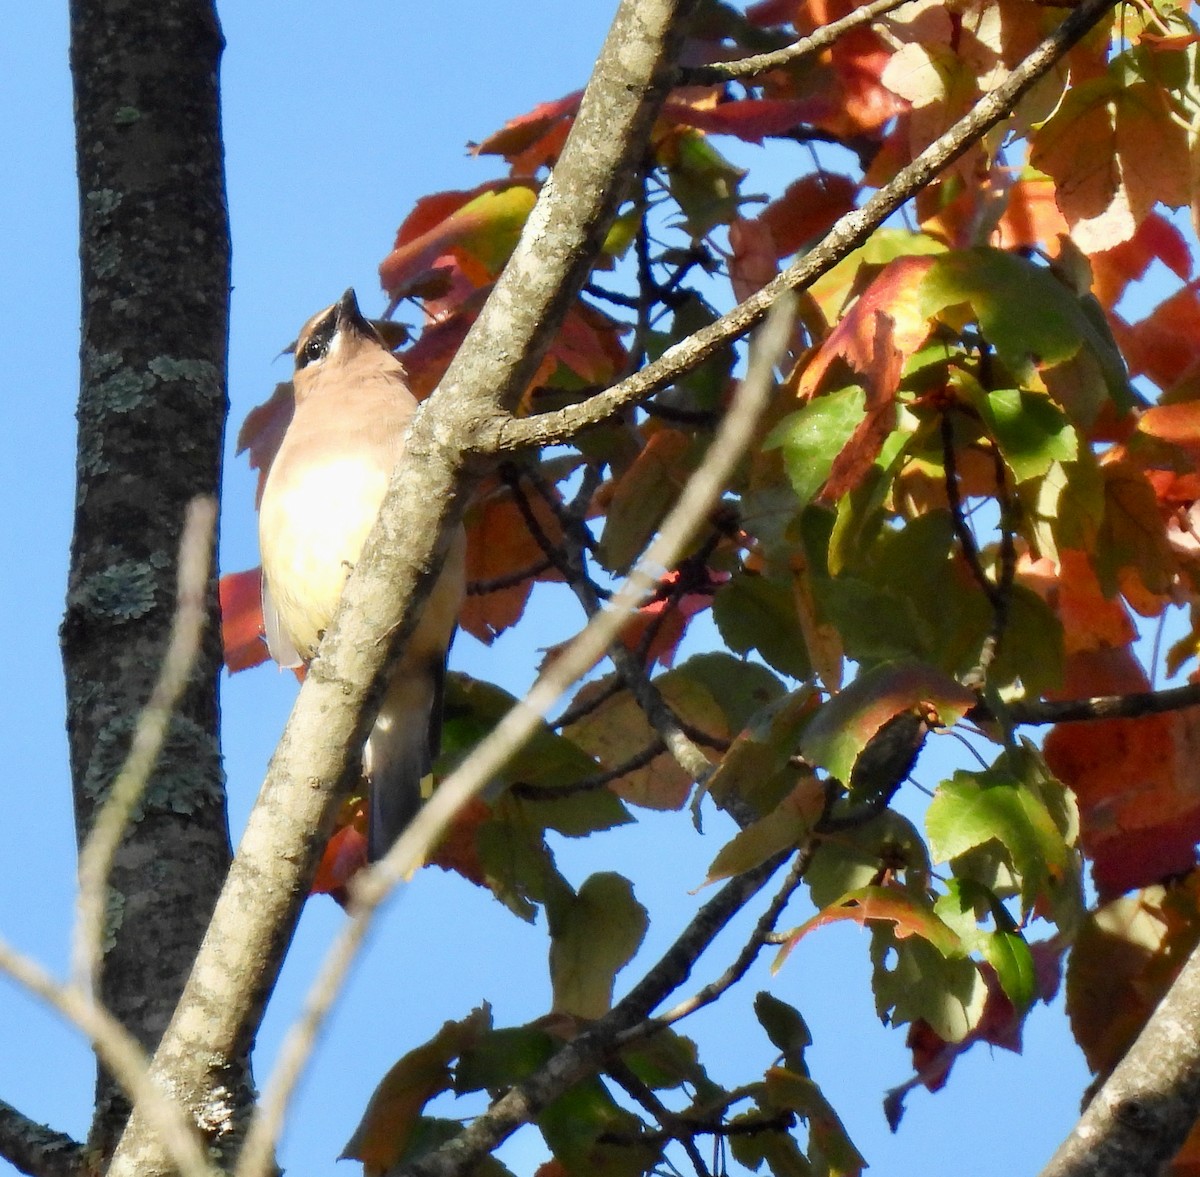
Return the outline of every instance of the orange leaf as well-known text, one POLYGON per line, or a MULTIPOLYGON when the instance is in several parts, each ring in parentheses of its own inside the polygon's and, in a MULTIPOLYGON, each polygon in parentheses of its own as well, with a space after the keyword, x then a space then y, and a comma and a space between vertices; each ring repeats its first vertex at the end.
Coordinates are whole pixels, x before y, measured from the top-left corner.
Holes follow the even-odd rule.
POLYGON ((674 98, 667 101, 662 108, 661 117, 673 124, 693 127, 714 134, 730 134, 752 143, 761 143, 765 137, 785 134, 799 126, 827 117, 833 111, 828 96, 820 95, 803 99, 749 99, 733 100, 711 105, 674 98))
MULTIPOLYGON (((479 586, 506 580, 521 572, 533 569, 545 561, 544 553, 537 539, 533 536, 508 488, 494 482, 476 495, 465 517, 468 540, 466 569, 468 584, 479 586)), ((516 583, 469 595, 460 616, 460 626, 487 645, 518 620, 523 613, 534 579, 559 580, 562 575, 551 567, 516 583)), ((528 504, 544 535, 554 545, 561 543, 561 533, 556 516, 538 494, 529 494, 528 504)))
POLYGON ((1192 286, 1188 286, 1163 301, 1144 319, 1132 326, 1125 324, 1117 315, 1113 317, 1114 332, 1133 375, 1145 374, 1161 388, 1169 389, 1200 366, 1200 300, 1192 286))
POLYGON ((264 627, 261 606, 261 567, 250 570, 223 575, 219 582, 219 599, 221 614, 221 628, 225 665, 232 674, 269 660, 269 653, 263 639, 264 627))
POLYGON ((506 122, 504 127, 470 148, 472 155, 488 154, 504 156, 511 164, 520 159, 519 174, 532 174, 540 165, 553 163, 579 106, 583 91, 576 91, 557 100, 540 104, 528 112, 506 122))
POLYGON ((345 907, 348 901, 347 885, 352 877, 367 865, 367 840, 360 826, 365 824, 361 802, 356 805, 357 823, 346 824, 332 834, 325 847, 310 890, 310 894, 329 894, 340 906, 345 907))
POLYGON ((1101 303, 1110 310, 1115 307, 1129 284, 1144 277, 1154 260, 1160 261, 1182 280, 1188 281, 1193 273, 1190 251, 1181 232, 1159 212, 1152 212, 1139 226, 1130 239, 1108 250, 1093 253, 1090 258, 1094 278, 1092 290, 1101 303))
POLYGON ((1049 179, 1038 177, 1018 180, 1011 187, 1005 209, 997 225, 998 239, 996 243, 1002 249, 1013 251, 1034 246, 1049 245, 1053 247, 1059 235, 1068 235, 1069 227, 1056 202, 1054 185, 1049 179))
POLYGON ((294 411, 294 391, 291 381, 277 384, 268 400, 252 409, 247 415, 238 434, 236 454, 240 455, 248 450, 250 467, 259 471, 255 505, 257 509, 271 463, 280 446, 294 411))
POLYGON ((819 173, 806 176, 790 184, 783 194, 764 208, 758 219, 768 227, 774 242, 776 258, 789 256, 826 232, 839 217, 854 207, 859 189, 857 184, 845 176, 832 173, 819 173))
MULTIPOLYGON (((1195 864, 1195 843, 1200 834, 1200 710, 1191 710, 1136 718, 1056 725, 1045 741, 1045 757, 1052 771, 1074 791, 1080 806, 1082 845, 1093 860, 1093 877, 1102 898, 1188 870, 1195 864)), ((1077 651, 1067 659, 1064 696, 1073 698, 1146 691, 1150 685, 1128 646, 1077 651)))
POLYGON ((730 279, 735 296, 740 301, 745 300, 775 278, 778 272, 776 246, 771 231, 762 221, 737 218, 730 225, 728 230, 731 253, 729 264, 730 279))
MULTIPOLYGON (((477 286, 482 285, 496 276, 503 265, 535 200, 535 193, 527 182, 509 182, 499 185, 494 182, 482 185, 471 194, 471 199, 419 234, 398 243, 380 265, 381 284, 392 298, 404 298, 444 254, 452 253, 477 286)), ((424 209, 420 224, 448 207, 452 201, 424 209)))
POLYGON ((870 885, 853 890, 812 917, 789 935, 772 966, 773 971, 778 969, 798 942, 815 928, 849 919, 865 928, 870 921, 885 921, 893 924, 896 937, 902 939, 915 935, 929 941, 945 955, 962 954, 962 944, 957 934, 935 914, 930 906, 899 887, 880 885, 870 885))
POLYGON ((404 1055, 389 1071, 373 1093, 363 1117, 339 1159, 354 1159, 363 1162, 366 1177, 378 1177, 396 1165, 403 1156, 415 1123, 429 1099, 452 1086, 452 1076, 449 1063, 476 1040, 490 1026, 490 1010, 485 1006, 472 1012, 468 1018, 458 1022, 446 1022, 434 1038, 404 1055))

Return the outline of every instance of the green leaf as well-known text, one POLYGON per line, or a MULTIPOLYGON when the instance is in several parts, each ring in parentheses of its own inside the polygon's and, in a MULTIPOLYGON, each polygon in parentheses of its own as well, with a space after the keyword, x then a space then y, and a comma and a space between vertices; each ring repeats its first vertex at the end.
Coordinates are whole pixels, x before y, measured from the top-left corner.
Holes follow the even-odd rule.
POLYGON ((810 400, 803 408, 780 421, 763 442, 763 449, 781 448, 786 471, 801 507, 811 501, 827 479, 834 461, 862 419, 865 411, 865 392, 860 386, 851 386, 810 400))
POLYGON ((731 650, 744 655, 754 648, 774 668, 796 679, 804 679, 812 672, 790 585, 782 581, 755 574, 740 572, 718 590, 713 600, 713 616, 722 637, 731 650))
POLYGON ((983 773, 956 772, 952 780, 941 784, 926 813, 926 829, 934 861, 948 861, 994 840, 1003 847, 1017 877, 1024 910, 1028 911, 1039 896, 1049 892, 1052 881, 1068 875, 1072 867, 1070 850, 1042 800, 1007 774, 996 770, 983 773))
POLYGON ((598 1019, 611 1008, 613 987, 616 975, 632 958, 643 940, 648 923, 646 911, 634 898, 631 883, 619 874, 608 872, 591 875, 570 902, 549 906, 551 940, 550 961, 554 1011, 583 1019, 598 1019))
POLYGON ((671 139, 675 150, 675 157, 665 162, 669 192, 684 214, 685 228, 697 241, 719 225, 729 223, 737 215, 739 204, 739 186, 746 173, 729 162, 713 147, 709 138, 698 131, 682 131, 671 139))
POLYGON ((637 1140, 644 1126, 639 1118, 617 1105, 601 1081, 593 1075, 574 1085, 540 1112, 536 1121, 553 1154, 570 1174, 589 1177, 643 1177, 659 1161, 662 1145, 644 1144, 637 1140))
POLYGON ((777 1066, 766 1073, 767 1098, 773 1106, 792 1110, 803 1116, 809 1127, 811 1152, 816 1147, 825 1163, 830 1177, 858 1177, 866 1167, 866 1162, 853 1144, 835 1111, 816 1084, 808 1077, 777 1066))
POLYGON ((985 938, 983 945, 983 955, 995 971, 1002 988, 1018 1012, 1024 1012, 1032 1003, 1037 993, 1037 980, 1033 958, 1027 942, 1018 931, 996 931, 985 938))
POLYGON ((804 1058, 805 1051, 812 1043, 812 1036, 802 1015, 796 1008, 765 991, 761 991, 755 996, 754 1007, 755 1015, 772 1043, 781 1053, 789 1070, 804 1075, 808 1073, 804 1058))
POLYGON ((1065 414, 1046 396, 1013 389, 991 391, 985 398, 985 418, 998 442, 1004 459, 1018 482, 1045 475, 1054 463, 1074 461, 1079 451, 1078 437, 1065 414))
POLYGON ((1107 332, 1100 327, 1075 294, 1046 269, 1015 254, 985 247, 949 252, 935 258, 916 292, 921 313, 928 317, 943 316, 957 328, 961 320, 945 313, 965 304, 971 308, 988 342, 995 347, 1003 363, 1023 387, 1035 387, 1041 373, 1073 360, 1083 347, 1095 362, 1099 378, 1094 387, 1079 387, 1079 396, 1063 406, 1084 427, 1093 424, 1105 399, 1111 399, 1123 413, 1134 405, 1119 353, 1107 332))
POLYGON ((709 868, 705 880, 706 885, 748 871, 781 851, 801 845, 812 832, 824 809, 825 787, 811 774, 803 780, 766 816, 744 827, 719 851, 709 868))
POLYGON ((888 924, 873 927, 871 955, 875 967, 874 986, 877 1010, 881 1018, 896 1024, 924 1020, 947 1042, 961 1042, 978 1024, 985 1007, 987 988, 976 964, 968 957, 947 957, 925 939, 918 937, 899 939, 888 924))
POLYGON ((549 1060, 561 1046, 561 1042, 545 1031, 532 1026, 495 1029, 485 1033, 463 1051, 455 1070, 454 1088, 457 1094, 482 1090, 496 1093, 526 1079, 549 1060))
POLYGON ((800 733, 814 710, 816 695, 815 687, 806 686, 769 703, 749 719, 702 789, 697 789, 692 804, 694 821, 699 822, 699 807, 703 796, 710 794, 720 802, 736 796, 764 817, 771 813, 798 782, 801 774, 789 765, 798 745, 800 733))
POLYGON ((859 755, 879 730, 896 715, 919 707, 923 711, 934 710, 941 725, 950 726, 963 716, 976 702, 974 694, 937 669, 917 662, 894 662, 875 667, 863 673, 821 708, 807 727, 801 741, 801 749, 806 758, 824 768, 841 781, 848 782, 859 755))
POLYGON ((924 890, 928 883, 930 868, 925 842, 916 828, 907 818, 890 810, 886 810, 867 823, 839 833, 836 839, 821 841, 805 876, 813 906, 823 909, 835 903, 842 895, 869 885, 878 875, 884 864, 901 877, 906 887, 914 891, 924 890))
POLYGON ((649 1038, 639 1041, 621 1052, 621 1059, 643 1083, 655 1090, 676 1088, 686 1083, 696 1088, 708 1084, 707 1076, 699 1061, 696 1044, 690 1039, 666 1027, 649 1038))
MULTIPOLYGON (((452 766, 468 754, 516 703, 515 697, 495 685, 452 672, 445 680, 444 760, 452 766)), ((519 783, 531 789, 572 784, 595 774, 599 766, 578 744, 542 725, 498 774, 498 782, 509 784, 519 783)), ((618 797, 608 789, 591 789, 565 797, 527 801, 542 826, 576 837, 633 821, 618 797)))

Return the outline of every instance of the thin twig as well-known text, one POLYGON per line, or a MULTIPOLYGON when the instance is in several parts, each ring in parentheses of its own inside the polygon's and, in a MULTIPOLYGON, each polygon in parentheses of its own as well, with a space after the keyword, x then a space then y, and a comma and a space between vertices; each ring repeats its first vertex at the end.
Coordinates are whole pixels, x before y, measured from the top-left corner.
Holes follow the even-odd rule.
POLYGON ((810 838, 801 851, 796 854, 791 868, 782 885, 756 924, 754 930, 736 958, 720 976, 668 1011, 646 1020, 620 1036, 621 1045, 649 1036, 712 1003, 743 978, 764 946, 768 943, 779 917, 801 882, 811 862, 817 843, 815 838, 810 838))
POLYGON ((548 558, 512 573, 484 580, 471 581, 467 585, 466 590, 467 596, 485 595, 511 588, 533 579, 554 567, 554 562, 548 558))
MULTIPOLYGON (((686 1153, 698 1177, 711 1177, 693 1138, 705 1130, 700 1127, 693 1127, 664 1104, 657 1094, 634 1073, 631 1068, 618 1058, 614 1058, 606 1065, 606 1072, 628 1095, 660 1123, 664 1130, 659 1133, 644 1133, 628 1138, 628 1143, 664 1145, 672 1140, 677 1141, 686 1153)), ((606 1135, 603 1140, 624 1143, 606 1135)))
POLYGON ((510 785, 508 791, 517 797, 534 802, 562 799, 601 788, 651 763, 666 751, 666 746, 660 739, 656 739, 643 750, 612 768, 567 784, 538 786, 517 782, 510 785))
POLYGON ((908 0, 874 0, 839 19, 821 27, 809 36, 781 49, 731 61, 680 68, 680 85, 701 85, 755 77, 771 70, 793 64, 830 46, 845 33, 868 24, 908 2, 908 0))
MULTIPOLYGON (((1181 710, 1200 705, 1200 683, 1189 683, 1179 687, 1156 691, 1100 696, 1065 701, 1019 700, 1006 705, 1007 719, 1015 724, 1035 726, 1069 722, 1139 718, 1143 716, 1181 710)), ((979 704, 969 711, 966 717, 978 723, 996 719, 985 704, 979 704)))
POLYGON ((154 1126, 168 1155, 184 1177, 221 1177, 210 1165, 198 1135, 179 1104, 159 1089, 150 1079, 148 1058, 134 1037, 100 1005, 94 1001, 90 990, 76 984, 58 982, 39 964, 0 941, 0 971, 51 1006, 88 1037, 104 1065, 116 1078, 132 1102, 154 1126))
POLYGON ((751 329, 785 289, 803 290, 848 254, 943 169, 959 157, 995 125, 1009 116, 1017 101, 1114 7, 1117 0, 1082 0, 1052 33, 961 119, 925 149, 861 207, 843 215, 816 246, 761 289, 721 317, 670 348, 641 371, 587 401, 553 412, 529 417, 499 419, 480 428, 473 444, 481 453, 498 454, 568 441, 581 430, 601 423, 666 386, 751 329))
POLYGON ((107 921, 108 877, 117 848, 147 785, 167 735, 170 722, 196 660, 207 619, 207 590, 217 513, 216 499, 199 495, 187 505, 179 551, 177 578, 177 603, 168 645, 151 697, 138 717, 128 755, 97 815, 79 856, 79 893, 73 939, 72 977, 82 991, 93 991, 101 956, 101 946, 107 921))

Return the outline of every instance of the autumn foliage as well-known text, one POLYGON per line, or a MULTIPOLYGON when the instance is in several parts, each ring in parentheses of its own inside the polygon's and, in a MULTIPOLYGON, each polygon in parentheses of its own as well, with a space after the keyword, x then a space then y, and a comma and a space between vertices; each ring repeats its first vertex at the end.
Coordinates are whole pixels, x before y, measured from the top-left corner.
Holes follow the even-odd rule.
MULTIPOLYGON (((349 1147, 374 1174, 445 1139, 453 1124, 421 1114, 436 1093, 504 1090, 612 1004, 614 980, 638 948, 648 917, 620 873, 598 873, 576 888, 557 870, 546 832, 582 837, 637 819, 638 809, 731 811, 742 828, 715 854, 709 881, 731 878, 796 849, 804 870, 777 960, 836 920, 867 927, 879 1016, 907 1027, 916 1083, 940 1088, 960 1052, 981 1041, 1018 1050, 1023 1016, 1066 978, 1069 1014, 1088 1061, 1101 1076, 1113 1066, 1200 933, 1195 847, 1200 835, 1200 696, 1186 694, 1200 639, 1200 304, 1196 275, 1195 24, 1184 10, 1157 0, 1114 10, 1025 94, 1008 118, 920 188, 905 209, 803 289, 790 344, 759 440, 684 560, 666 574, 623 640, 643 675, 714 766, 702 783, 676 763, 619 672, 600 673, 507 767, 497 789, 453 831, 440 858, 524 919, 546 917, 554 1000, 545 1025, 497 1028, 482 1008, 399 1060, 349 1147), (927 743, 951 728, 975 749, 939 784, 920 757, 927 743), (934 792, 919 822, 912 814, 910 776, 934 792), (1183 694, 1154 695, 1163 676, 1182 676, 1183 694)), ((967 112, 1060 23, 1067 9, 1027 0, 897 4, 818 50, 741 79, 716 80, 704 67, 783 47, 857 10, 848 0, 766 0, 746 11, 702 5, 641 171, 522 401, 527 416, 577 403, 659 357, 767 283, 967 112)), ((471 588, 460 626, 483 643, 527 621, 533 587, 548 581, 596 607, 647 545, 704 455, 742 369, 741 347, 719 347, 641 405, 553 450, 505 463, 483 484, 467 512, 471 588)), ((737 1161, 776 1172, 859 1172, 863 1163, 806 1068, 804 1019, 777 997, 762 993, 755 1008, 779 1063, 733 1094, 709 1080, 691 1042, 672 1027, 611 1059, 631 1102, 600 1074, 571 1089, 537 1119, 559 1173, 644 1173, 669 1145, 646 1109, 667 1092, 692 1134, 723 1136, 737 1161)), ((388 318, 412 325, 397 346, 418 397, 432 393, 511 252, 580 107, 575 93, 518 116, 471 148, 503 170, 473 190, 426 195, 405 217, 380 267, 388 318)), ((450 676, 441 770, 461 759, 512 703, 496 685, 450 676)), ((223 586, 229 668, 261 662, 252 573, 223 586)), ((286 387, 247 420, 241 440, 257 469, 266 469, 290 411, 286 387)), ((319 888, 337 892, 360 861, 353 804, 327 853, 319 888)), ((896 1121, 907 1087, 888 1097, 896 1121)))

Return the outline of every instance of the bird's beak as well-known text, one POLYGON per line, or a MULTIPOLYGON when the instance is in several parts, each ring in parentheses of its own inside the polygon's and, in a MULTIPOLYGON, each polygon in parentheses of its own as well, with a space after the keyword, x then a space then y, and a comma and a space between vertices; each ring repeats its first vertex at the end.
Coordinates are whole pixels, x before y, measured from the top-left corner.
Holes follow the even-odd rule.
POLYGON ((359 336, 375 336, 375 331, 369 322, 360 311, 354 289, 349 287, 335 305, 337 324, 338 330, 347 330, 359 336))

